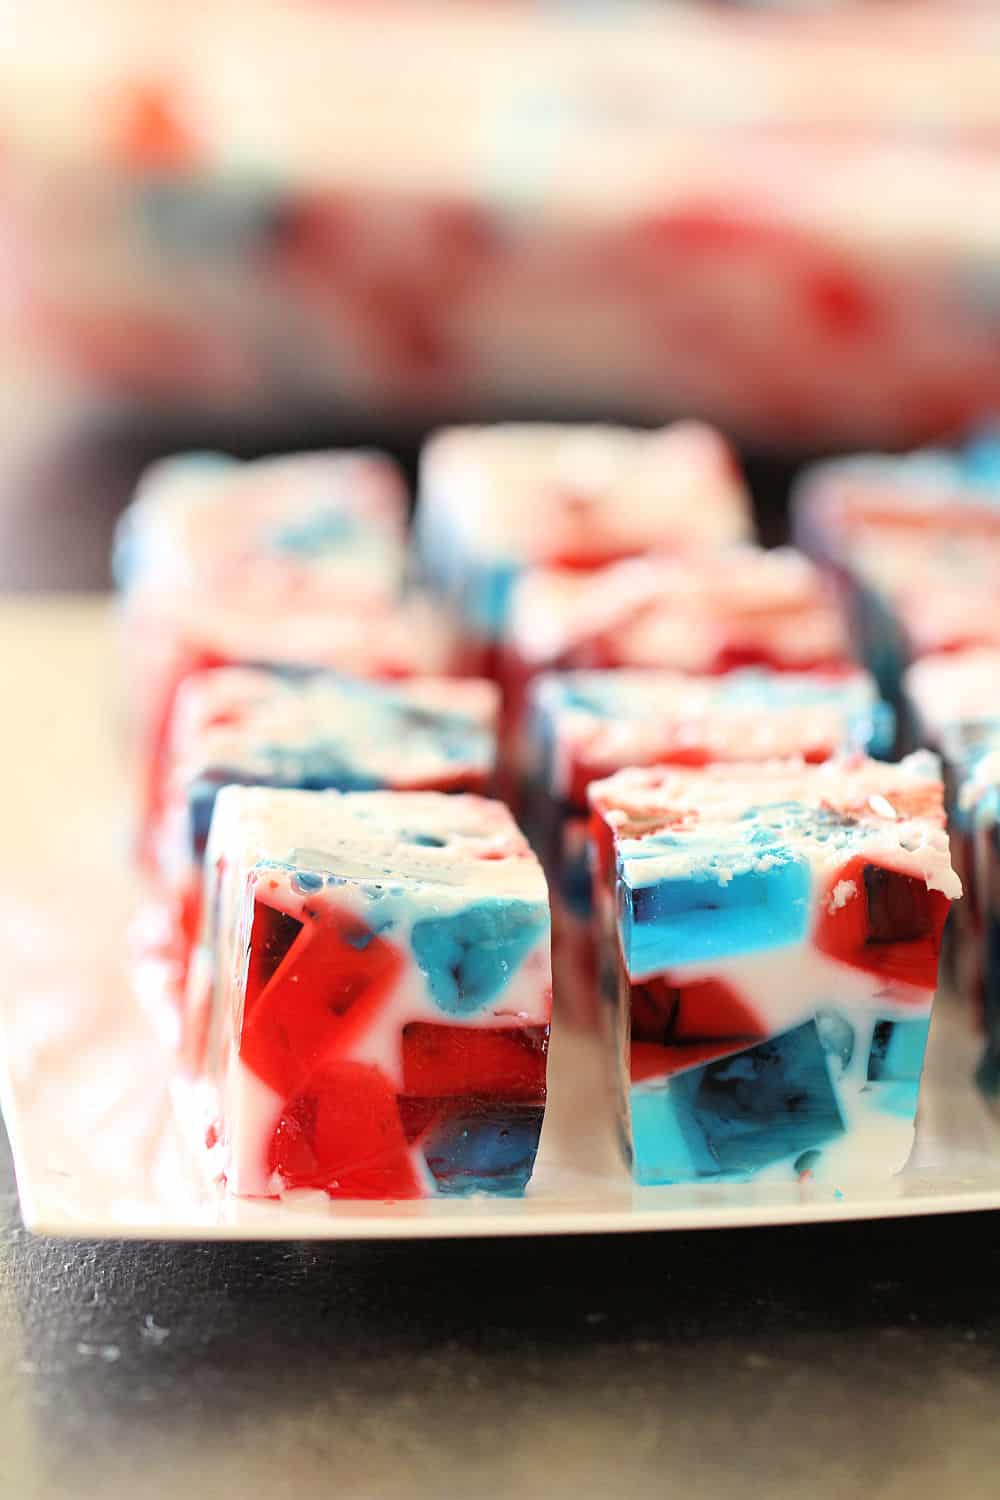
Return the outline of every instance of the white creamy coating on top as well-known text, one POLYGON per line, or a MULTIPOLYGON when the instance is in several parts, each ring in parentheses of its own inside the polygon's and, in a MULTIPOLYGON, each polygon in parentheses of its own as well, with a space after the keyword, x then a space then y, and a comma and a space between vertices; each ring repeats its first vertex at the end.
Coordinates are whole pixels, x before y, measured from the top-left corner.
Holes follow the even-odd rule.
POLYGON ((756 868, 777 849, 805 855, 816 868, 835 870, 856 853, 866 853, 924 879, 929 887, 957 900, 962 886, 951 867, 937 758, 927 752, 916 752, 895 766, 855 756, 813 767, 792 763, 711 766, 699 771, 626 770, 590 786, 590 803, 615 831, 634 825, 648 827, 650 838, 620 837, 620 849, 632 883, 646 884, 705 865, 718 874, 731 855, 734 872, 756 868), (854 821, 842 840, 830 839, 826 828, 809 813, 844 812, 854 821), (773 849, 752 839, 755 828, 766 824, 774 829, 773 849), (657 845, 655 829, 662 828, 666 842, 657 845))
POLYGON ((713 429, 702 423, 683 422, 652 432, 618 426, 513 423, 446 429, 431 438, 422 456, 420 498, 423 523, 458 528, 468 549, 498 562, 531 563, 564 556, 636 551, 680 541, 717 543, 747 538, 752 532, 748 494, 728 445, 713 429))
POLYGON ((451 796, 434 792, 321 792, 228 786, 218 794, 208 853, 209 865, 217 852, 247 870, 271 860, 310 872, 351 880, 425 883, 462 889, 463 899, 476 896, 546 901, 547 886, 540 867, 505 805, 472 795, 451 796), (420 843, 422 837, 442 839, 440 848, 420 843))

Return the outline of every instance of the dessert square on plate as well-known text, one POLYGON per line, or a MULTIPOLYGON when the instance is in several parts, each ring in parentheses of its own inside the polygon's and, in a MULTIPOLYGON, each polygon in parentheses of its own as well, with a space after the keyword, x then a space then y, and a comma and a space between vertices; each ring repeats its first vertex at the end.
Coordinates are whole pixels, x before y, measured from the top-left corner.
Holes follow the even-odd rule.
POLYGON ((384 792, 348 794, 230 787, 219 793, 208 846, 205 924, 189 981, 186 1063, 219 1107, 210 1129, 229 1188, 238 1195, 270 1196, 303 1186, 341 1197, 409 1198, 432 1194, 521 1193, 530 1177, 543 1118, 551 990, 548 901, 541 868, 503 805, 473 796, 384 792))

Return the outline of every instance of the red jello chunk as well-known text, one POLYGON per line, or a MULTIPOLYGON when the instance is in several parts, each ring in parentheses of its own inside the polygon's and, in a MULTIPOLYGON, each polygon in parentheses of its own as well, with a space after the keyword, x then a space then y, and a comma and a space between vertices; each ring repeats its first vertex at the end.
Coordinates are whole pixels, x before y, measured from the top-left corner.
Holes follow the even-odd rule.
POLYGON ((399 1100, 399 1110, 407 1140, 415 1142, 439 1119, 457 1114, 490 1116, 499 1106, 516 1108, 545 1106, 548 1026, 475 1028, 414 1021, 403 1029, 403 1059, 404 1093, 399 1100))
POLYGON ((484 1095, 509 1099, 544 1100, 548 1028, 544 1026, 509 1028, 484 1028, 415 1022, 404 1027, 402 1036, 404 1091, 407 1095, 426 1097, 448 1097, 484 1095))
POLYGON ((398 1199, 421 1196, 421 1181, 412 1164, 393 1089, 383 1073, 371 1064, 339 1060, 321 1063, 286 1106, 272 1139, 268 1161, 269 1172, 277 1174, 286 1188, 310 1188, 324 1191, 333 1197, 398 1199))
POLYGON ((930 890, 923 879, 881 866, 858 856, 845 865, 830 882, 812 939, 818 951, 858 969, 923 990, 932 990, 936 987, 941 937, 950 902, 941 892, 930 890))
POLYGON ((306 915, 297 933, 289 924, 292 920, 258 898, 255 904, 240 1050, 241 1059, 258 1077, 287 1099, 296 1093, 321 1064, 329 1063, 358 1035, 391 992, 404 966, 403 955, 391 943, 375 934, 351 912, 326 907, 317 916, 306 915))
POLYGON ((677 985, 667 975, 630 986, 631 1026, 631 1081, 678 1072, 743 1048, 767 1037, 766 1027, 745 999, 724 981, 708 979, 677 985))

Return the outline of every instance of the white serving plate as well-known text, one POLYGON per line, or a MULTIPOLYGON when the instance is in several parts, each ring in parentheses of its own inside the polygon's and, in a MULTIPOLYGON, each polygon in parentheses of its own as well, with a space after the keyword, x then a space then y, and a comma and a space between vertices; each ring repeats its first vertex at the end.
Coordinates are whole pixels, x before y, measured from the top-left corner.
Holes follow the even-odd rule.
POLYGON ((98 600, 59 600, 0 603, 0 680, 6 732, 0 743, 0 784, 7 788, 0 879, 0 931, 6 982, 0 992, 0 1099, 12 1144, 25 1223, 36 1232, 68 1236, 219 1239, 426 1238, 709 1228, 892 1217, 1000 1208, 1000 1128, 969 1084, 975 1049, 955 1006, 939 1003, 931 1038, 916 1150, 906 1172, 886 1183, 831 1189, 799 1184, 634 1188, 617 1160, 598 1050, 586 1037, 557 1033, 551 1053, 549 1106, 535 1178, 524 1200, 445 1200, 397 1203, 331 1203, 316 1193, 277 1203, 228 1201, 206 1178, 170 1110, 170 1058, 152 1022, 132 997, 123 964, 124 938, 136 896, 127 863, 127 783, 113 748, 113 684, 106 613, 98 600))

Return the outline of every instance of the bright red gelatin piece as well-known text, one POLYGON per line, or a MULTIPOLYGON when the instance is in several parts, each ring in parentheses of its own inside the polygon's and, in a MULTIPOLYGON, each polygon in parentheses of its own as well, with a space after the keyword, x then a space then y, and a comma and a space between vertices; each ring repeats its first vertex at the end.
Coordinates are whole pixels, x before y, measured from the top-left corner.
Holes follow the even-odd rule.
POLYGON ((405 1026, 402 1037, 404 1090, 407 1095, 427 1098, 487 1096, 521 1100, 544 1100, 548 1027, 542 1026, 511 1028, 473 1028, 415 1022, 405 1026))
POLYGON ((678 985, 665 976, 631 986, 631 1076, 634 1083, 649 1077, 672 1073, 738 1050, 766 1037, 767 1029, 745 999, 726 982, 711 979, 678 985))
POLYGON ((877 976, 926 990, 936 987, 941 938, 950 903, 944 894, 928 889, 924 880, 872 863, 858 855, 833 877, 821 906, 813 940, 818 951, 877 976))
POLYGON ((251 935, 250 975, 263 986, 252 994, 248 988, 240 1046, 241 1060, 262 1080, 286 1098, 297 1092, 316 1068, 342 1050, 369 1021, 392 990, 403 968, 403 955, 390 942, 372 932, 350 912, 326 908, 306 920, 285 951, 277 951, 288 936, 287 917, 258 900, 251 935), (276 967, 268 974, 269 965, 277 959, 276 967))
POLYGON ((411 1198, 421 1195, 421 1183, 411 1161, 393 1089, 379 1069, 366 1063, 338 1061, 321 1065, 286 1107, 272 1139, 268 1161, 269 1172, 278 1174, 286 1188, 318 1188, 337 1198, 411 1198))

